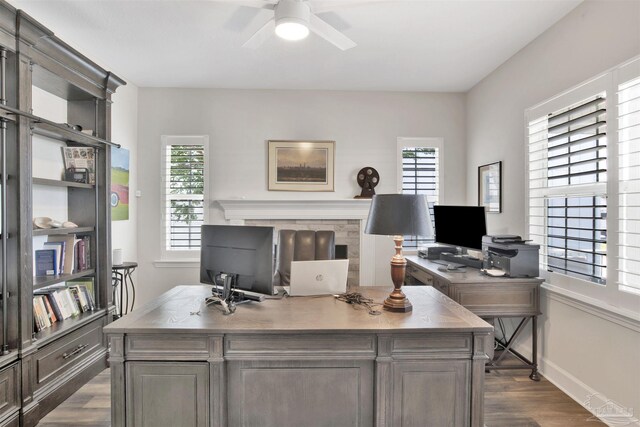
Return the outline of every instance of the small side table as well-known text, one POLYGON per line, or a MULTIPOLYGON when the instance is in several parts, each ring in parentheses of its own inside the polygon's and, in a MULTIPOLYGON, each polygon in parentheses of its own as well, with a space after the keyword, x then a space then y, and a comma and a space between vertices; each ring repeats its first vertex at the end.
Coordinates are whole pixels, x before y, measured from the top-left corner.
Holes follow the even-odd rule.
POLYGON ((131 311, 132 311, 135 303, 135 286, 132 278, 132 274, 139 265, 135 262, 126 262, 120 265, 112 265, 112 272, 113 299, 116 304, 116 313, 113 318, 119 318, 131 311), (132 299, 129 307, 129 288, 131 288, 132 299))

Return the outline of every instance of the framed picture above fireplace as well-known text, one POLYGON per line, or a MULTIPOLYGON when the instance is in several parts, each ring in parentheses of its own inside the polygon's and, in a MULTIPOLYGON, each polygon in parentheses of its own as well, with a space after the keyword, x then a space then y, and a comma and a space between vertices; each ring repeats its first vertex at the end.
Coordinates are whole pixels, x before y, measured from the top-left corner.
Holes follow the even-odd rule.
POLYGON ((268 190, 273 191, 334 191, 334 171, 335 141, 293 141, 271 140, 268 143, 268 190))

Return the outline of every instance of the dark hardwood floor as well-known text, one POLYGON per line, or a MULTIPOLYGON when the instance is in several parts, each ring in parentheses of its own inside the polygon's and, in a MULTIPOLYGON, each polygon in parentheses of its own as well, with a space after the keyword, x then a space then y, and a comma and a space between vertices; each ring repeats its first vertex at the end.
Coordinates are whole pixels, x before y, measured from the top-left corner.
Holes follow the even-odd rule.
MULTIPOLYGON (((487 374, 485 397, 485 423, 487 427, 589 427, 604 426, 602 422, 593 421, 591 414, 544 378, 537 383, 530 380, 524 371, 499 371, 487 374)), ((78 426, 105 427, 110 426, 110 383, 109 370, 107 369, 83 387, 43 419, 38 427, 61 427, 78 426)))

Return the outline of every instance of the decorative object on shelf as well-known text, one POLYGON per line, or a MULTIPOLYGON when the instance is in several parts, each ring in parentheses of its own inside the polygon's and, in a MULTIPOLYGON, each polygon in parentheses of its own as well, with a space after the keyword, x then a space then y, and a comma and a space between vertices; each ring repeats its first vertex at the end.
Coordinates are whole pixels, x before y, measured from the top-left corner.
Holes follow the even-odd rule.
POLYGON ((89 172, 87 168, 72 168, 74 167, 65 169, 65 181, 80 183, 89 183, 89 172))
POLYGON ((373 196, 366 227, 365 233, 369 234, 393 236, 396 253, 391 260, 391 273, 394 289, 384 302, 383 309, 394 312, 408 312, 412 310, 412 306, 401 289, 405 278, 406 262, 402 252, 403 236, 408 235, 422 236, 427 238, 432 236, 431 221, 426 198, 424 195, 407 194, 386 194, 373 196))
POLYGON ((478 167, 478 206, 485 206, 487 212, 492 213, 502 213, 502 161, 495 162, 478 167))
POLYGON ((33 224, 35 229, 51 229, 52 227, 51 223, 52 219, 48 217, 37 217, 33 219, 33 224))
POLYGON ((50 223, 51 228, 62 228, 64 223, 58 220, 52 219, 50 223))
POLYGON ((89 179, 89 184, 95 184, 95 149, 88 147, 61 147, 62 150, 65 170, 72 169, 85 169, 88 171, 89 179))
POLYGON ((123 252, 121 248, 114 248, 112 252, 112 265, 114 266, 118 266, 123 264, 123 252))
POLYGON ((37 217, 33 219, 34 229, 41 229, 64 228, 77 228, 78 225, 70 221, 61 221, 57 220, 47 217, 37 217))
POLYGON ((78 125, 74 125, 67 123, 65 123, 66 126, 71 129, 75 131, 82 132, 83 130, 82 126, 78 125))
POLYGON ((129 154, 129 150, 123 148, 111 147, 111 193, 110 197, 111 213, 111 217, 112 221, 129 220, 129 173, 130 169, 129 154))
POLYGON ((277 141, 268 141, 268 160, 269 182, 268 189, 272 191, 334 191, 334 165, 335 141, 277 141))
POLYGON ((372 198, 375 193, 374 188, 378 185, 379 181, 379 175, 375 168, 369 167, 364 167, 358 172, 357 177, 357 183, 362 189, 360 196, 356 196, 353 198, 372 198))

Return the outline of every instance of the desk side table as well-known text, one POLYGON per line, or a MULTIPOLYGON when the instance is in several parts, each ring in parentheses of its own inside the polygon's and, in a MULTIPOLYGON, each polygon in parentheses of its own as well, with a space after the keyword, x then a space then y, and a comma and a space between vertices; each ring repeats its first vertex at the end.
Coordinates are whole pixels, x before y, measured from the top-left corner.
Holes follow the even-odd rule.
POLYGON ((486 370, 521 369, 531 369, 530 380, 540 381, 537 359, 537 317, 540 313, 540 287, 543 280, 538 278, 519 278, 491 277, 483 274, 477 269, 468 267, 465 272, 440 271, 441 264, 414 256, 406 256, 408 284, 427 285, 432 286, 478 316, 491 323, 497 319, 503 333, 502 338, 494 334, 496 347, 495 356, 486 365, 486 370), (532 350, 530 359, 513 348, 514 343, 530 323, 531 327, 532 350), (521 319, 510 337, 505 336, 502 318, 512 318, 521 319), (509 352, 522 363, 516 364, 500 364, 509 352))
POLYGON ((115 319, 119 318, 133 310, 135 302, 135 286, 132 278, 132 274, 139 265, 135 262, 126 262, 120 265, 112 265, 113 300, 116 304, 116 314, 113 315, 115 319), (129 289, 131 289, 131 303, 129 306, 129 289))

